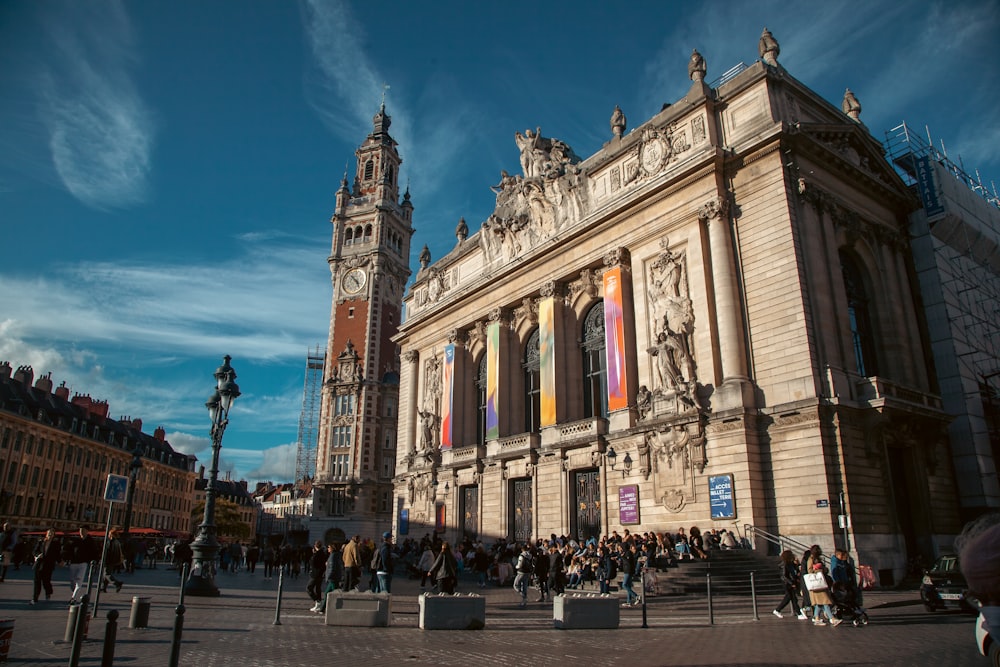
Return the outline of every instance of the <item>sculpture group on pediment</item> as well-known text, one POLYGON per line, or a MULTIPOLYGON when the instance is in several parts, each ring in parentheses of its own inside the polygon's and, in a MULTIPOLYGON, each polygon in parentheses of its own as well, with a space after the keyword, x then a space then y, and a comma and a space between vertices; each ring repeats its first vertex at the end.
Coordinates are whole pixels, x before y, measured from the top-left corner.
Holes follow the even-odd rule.
POLYGON ((482 225, 479 238, 480 245, 487 263, 499 261, 508 262, 557 233, 563 226, 582 217, 588 202, 587 180, 579 166, 580 159, 567 144, 557 139, 543 137, 539 129, 515 133, 515 140, 519 148, 523 175, 512 175, 502 170, 500 182, 491 188, 496 193, 496 206, 494 211, 482 225))

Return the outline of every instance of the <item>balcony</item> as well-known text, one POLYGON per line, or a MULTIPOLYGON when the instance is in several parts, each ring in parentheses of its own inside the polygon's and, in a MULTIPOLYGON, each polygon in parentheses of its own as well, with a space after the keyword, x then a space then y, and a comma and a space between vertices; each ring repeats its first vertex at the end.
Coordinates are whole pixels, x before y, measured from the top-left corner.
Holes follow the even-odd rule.
POLYGON ((597 417, 593 417, 582 420, 542 428, 541 439, 542 446, 547 449, 552 449, 593 442, 603 435, 607 434, 608 420, 597 417))
POLYGON ((522 433, 495 440, 489 441, 487 445, 487 454, 491 457, 503 459, 514 458, 528 454, 532 449, 536 449, 540 446, 541 436, 536 433, 522 433))
POLYGON ((906 387, 885 378, 877 376, 870 377, 856 377, 854 384, 857 401, 865 402, 874 407, 880 407, 889 402, 903 403, 937 412, 942 410, 942 400, 939 396, 906 387))

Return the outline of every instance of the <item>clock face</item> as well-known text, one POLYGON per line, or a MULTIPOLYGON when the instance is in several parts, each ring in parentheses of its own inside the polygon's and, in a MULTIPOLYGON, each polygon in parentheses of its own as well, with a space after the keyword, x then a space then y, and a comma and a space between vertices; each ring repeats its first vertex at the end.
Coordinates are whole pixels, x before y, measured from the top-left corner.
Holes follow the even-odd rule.
POLYGON ((361 291, 365 286, 367 278, 366 274, 363 270, 355 268, 347 272, 343 279, 342 286, 346 293, 355 294, 361 291))

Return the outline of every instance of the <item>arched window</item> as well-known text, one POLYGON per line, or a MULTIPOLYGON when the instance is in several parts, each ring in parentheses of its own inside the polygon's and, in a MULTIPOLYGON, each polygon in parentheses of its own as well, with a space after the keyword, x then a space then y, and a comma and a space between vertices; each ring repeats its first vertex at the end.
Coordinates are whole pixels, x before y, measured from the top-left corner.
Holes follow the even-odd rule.
POLYGON ((392 184, 394 175, 394 170, 391 165, 386 168, 386 182, 392 184))
POLYGON ((487 359, 485 353, 479 364, 475 381, 477 400, 477 442, 480 444, 486 444, 486 419, 487 397, 487 359))
POLYGON ((374 173, 374 162, 370 159, 365 163, 364 170, 364 180, 372 180, 374 173))
POLYGON ((364 229, 364 241, 367 242, 371 240, 372 232, 372 225, 366 225, 364 229))
POLYGON ((346 228, 345 231, 344 241, 344 245, 350 245, 354 242, 354 237, 352 228, 346 228))
POLYGON ((536 433, 540 431, 540 369, 539 332, 537 327, 529 337, 525 347, 523 362, 524 378, 524 396, 525 432, 536 433))
POLYGON ((585 316, 582 335, 582 364, 584 380, 584 417, 607 417, 607 380, 605 346, 604 307, 603 302, 597 302, 585 316))
POLYGON ((858 373, 863 376, 870 377, 878 374, 878 365, 876 353, 875 335, 870 312, 870 304, 862 273, 858 265, 850 255, 841 250, 840 257, 842 272, 848 304, 848 313, 852 337, 852 344, 858 373))

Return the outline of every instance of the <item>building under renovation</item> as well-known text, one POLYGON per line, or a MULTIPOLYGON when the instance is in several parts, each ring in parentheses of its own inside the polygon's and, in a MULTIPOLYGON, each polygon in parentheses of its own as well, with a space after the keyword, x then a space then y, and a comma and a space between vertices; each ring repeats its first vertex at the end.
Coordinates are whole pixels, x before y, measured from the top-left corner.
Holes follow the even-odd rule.
MULTIPOLYGON (((995 425, 986 414, 996 380, 996 313, 979 313, 993 323, 976 354, 938 319, 959 295, 942 283, 941 303, 922 302, 919 291, 931 277, 939 251, 972 257, 982 241, 964 248, 941 226, 957 222, 918 212, 925 204, 860 119, 861 106, 850 90, 835 106, 802 84, 778 62, 778 44, 766 30, 758 45, 761 59, 708 86, 705 60, 695 51, 686 69, 692 85, 686 96, 630 129, 623 109, 612 110, 607 144, 583 160, 564 142, 540 130, 514 134, 522 169, 495 185, 496 209, 474 235, 460 222, 455 249, 434 263, 426 252, 404 302, 407 318, 395 338, 400 356, 394 522, 400 537, 438 530, 444 537, 522 540, 565 534, 580 539, 622 531, 753 526, 757 534, 783 535, 828 549, 849 539, 850 548, 888 584, 903 575, 909 559, 948 550, 961 526, 961 511, 997 506, 995 425)), ((974 262, 996 282, 996 210, 977 206, 966 229, 992 229, 993 253, 974 262)), ((366 289, 364 276, 350 283, 350 269, 340 277, 345 291, 366 289)))

